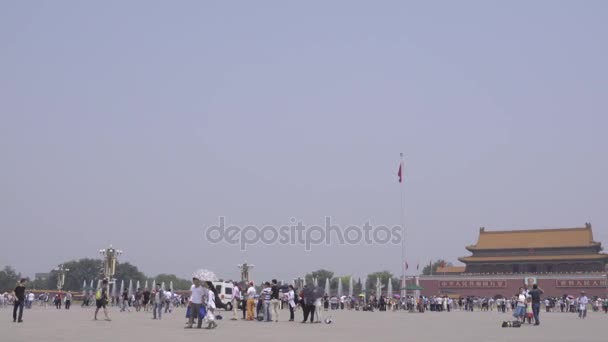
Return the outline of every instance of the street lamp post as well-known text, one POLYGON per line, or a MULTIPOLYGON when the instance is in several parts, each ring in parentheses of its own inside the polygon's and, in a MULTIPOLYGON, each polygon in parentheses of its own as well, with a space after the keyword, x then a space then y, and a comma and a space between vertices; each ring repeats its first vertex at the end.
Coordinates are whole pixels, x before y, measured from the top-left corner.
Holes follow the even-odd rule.
POLYGON ((241 271, 241 281, 247 283, 249 282, 249 271, 255 266, 250 264, 249 263, 248 265, 246 261, 245 263, 237 265, 237 266, 241 271))
POLYGON ((69 270, 69 268, 65 268, 63 264, 59 265, 58 266, 58 267, 52 270, 57 272, 57 288, 58 290, 62 290, 64 286, 65 282, 65 275, 69 270))
POLYGON ((100 249, 99 254, 104 257, 104 278, 108 280, 107 285, 107 293, 109 297, 110 293, 110 283, 114 283, 115 279, 113 277, 115 273, 116 263, 117 257, 123 253, 122 251, 114 248, 110 244, 110 247, 105 249, 100 249))

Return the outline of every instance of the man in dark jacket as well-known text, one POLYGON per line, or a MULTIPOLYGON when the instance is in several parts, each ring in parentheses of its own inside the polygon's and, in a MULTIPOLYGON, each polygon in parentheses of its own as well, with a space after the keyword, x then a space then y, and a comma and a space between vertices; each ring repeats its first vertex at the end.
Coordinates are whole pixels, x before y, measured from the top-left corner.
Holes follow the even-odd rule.
POLYGON ((13 312, 13 322, 17 322, 22 323, 23 321, 22 319, 25 300, 25 289, 26 279, 20 279, 16 286, 14 290, 14 294, 15 298, 13 312), (17 318, 17 312, 19 309, 19 313, 17 318))

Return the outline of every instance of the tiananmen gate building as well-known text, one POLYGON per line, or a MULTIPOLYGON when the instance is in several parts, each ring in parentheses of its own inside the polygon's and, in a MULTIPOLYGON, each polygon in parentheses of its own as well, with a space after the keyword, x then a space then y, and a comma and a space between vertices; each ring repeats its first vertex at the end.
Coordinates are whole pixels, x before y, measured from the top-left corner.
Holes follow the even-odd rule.
POLYGON ((434 275, 419 277, 419 285, 425 289, 420 292, 427 296, 440 295, 480 296, 489 297, 514 295, 521 286, 532 286, 535 282, 544 290, 546 296, 561 296, 567 294, 577 295, 582 289, 590 296, 606 296, 608 288, 606 266, 608 262, 608 254, 602 253, 601 243, 594 240, 591 224, 586 223, 584 227, 572 228, 489 231, 480 227, 477 243, 466 247, 472 255, 458 258, 465 266, 439 268, 434 275))

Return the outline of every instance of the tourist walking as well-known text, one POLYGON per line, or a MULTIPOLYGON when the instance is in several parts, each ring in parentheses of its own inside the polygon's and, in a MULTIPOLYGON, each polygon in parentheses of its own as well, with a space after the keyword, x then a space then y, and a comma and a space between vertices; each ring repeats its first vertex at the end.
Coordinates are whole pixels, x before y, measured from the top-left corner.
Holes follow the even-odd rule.
POLYGON ((135 299, 134 304, 136 311, 137 312, 139 312, 141 310, 142 300, 143 295, 141 289, 142 288, 138 288, 135 294, 135 299))
POLYGON ((581 319, 585 319, 587 314, 587 307, 589 300, 587 296, 585 295, 585 291, 581 291, 581 296, 577 299, 578 305, 578 317, 581 319))
POLYGON ((279 307, 281 302, 279 298, 279 287, 276 279, 273 279, 272 282, 271 293, 271 297, 270 301, 272 308, 272 317, 274 318, 275 322, 278 322, 279 316, 279 307))
POLYGON ((523 324, 525 322, 526 308, 526 297, 524 289, 520 287, 516 299, 517 300, 515 310, 513 314, 514 317, 520 320, 521 320, 523 324))
POLYGON ((265 322, 271 322, 272 318, 270 312, 270 304, 272 293, 272 289, 269 282, 264 283, 265 287, 263 290, 261 294, 261 298, 263 301, 263 318, 265 322))
POLYGON ((235 281, 233 284, 232 302, 231 300, 233 315, 233 316, 231 320, 237 320, 238 310, 239 303, 241 302, 241 294, 240 289, 237 283, 235 281))
POLYGON ((289 321, 294 321, 294 311, 296 307, 295 298, 295 291, 293 286, 289 284, 289 290, 287 294, 287 300, 289 307, 290 313, 290 317, 289 321))
POLYGON ((33 292, 29 292, 28 296, 27 297, 27 301, 26 308, 31 309, 35 299, 35 296, 33 292))
POLYGON ((191 329, 194 323, 194 319, 197 318, 197 328, 201 329, 202 325, 202 321, 203 317, 201 317, 200 312, 202 304, 203 306, 204 289, 199 279, 195 277, 196 278, 192 278, 193 284, 191 288, 191 294, 190 299, 188 304, 190 315, 188 323, 186 328, 191 329))
POLYGON ((23 312, 25 301, 25 293, 26 279, 20 279, 15 288, 13 292, 14 299, 13 306, 13 322, 23 323, 23 316, 23 312), (18 316, 17 314, 18 311, 18 316))
POLYGON ((529 293, 531 297, 532 303, 532 309, 535 322, 535 326, 541 325, 540 324, 539 314, 540 316, 541 295, 545 292, 540 288, 539 288, 537 284, 534 284, 532 289, 529 293))
POLYGON ((149 310, 149 306, 151 297, 151 293, 149 289, 147 287, 143 292, 143 300, 144 312, 148 312, 149 310))
POLYGON ((250 285, 247 291, 247 314, 246 319, 251 321, 254 320, 254 312, 255 304, 256 290, 252 281, 248 284, 250 285))
POLYGON ((94 315, 94 320, 97 320, 97 315, 100 309, 103 308, 103 312, 105 316, 105 320, 108 321, 112 320, 109 317, 107 310, 108 299, 107 288, 108 281, 109 280, 105 279, 102 281, 102 285, 100 289, 98 288, 95 295, 96 303, 96 309, 94 315))
POLYGON ((217 298, 216 290, 211 281, 207 281, 206 286, 208 290, 207 301, 207 309, 206 318, 209 323, 206 329, 213 329, 218 326, 215 320, 215 310, 217 305, 216 302, 216 296, 217 298))
POLYGON ((65 296, 65 309, 68 310, 70 309, 72 300, 72 296, 71 292, 68 291, 65 296))
POLYGON ((162 288, 161 289, 161 284, 156 284, 156 290, 154 296, 153 317, 153 319, 157 319, 157 312, 158 314, 158 319, 160 320, 161 318, 164 299, 164 292, 162 288))
POLYGON ((56 309, 61 309, 61 296, 60 294, 56 294, 54 298, 54 302, 56 309))
POLYGON ((130 312, 130 310, 128 306, 128 299, 129 301, 128 290, 126 289, 124 289, 122 294, 121 297, 121 307, 120 312, 122 312, 126 311, 130 312))

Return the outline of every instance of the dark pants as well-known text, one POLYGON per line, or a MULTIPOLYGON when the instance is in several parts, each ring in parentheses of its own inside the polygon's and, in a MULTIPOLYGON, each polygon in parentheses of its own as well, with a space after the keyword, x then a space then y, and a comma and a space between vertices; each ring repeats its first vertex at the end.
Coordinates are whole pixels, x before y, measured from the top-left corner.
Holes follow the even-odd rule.
POLYGON ((294 308, 290 305, 288 304, 290 312, 290 321, 293 321, 294 319, 294 308))
POLYGON ((242 300, 241 303, 242 307, 242 311, 243 319, 246 319, 247 303, 247 301, 246 300, 242 300))
POLYGON ((14 301, 13 316, 13 320, 16 321, 22 321, 23 312, 24 306, 24 299, 17 299, 14 301), (17 318, 17 311, 19 308, 19 313, 17 318))
POLYGON ((65 305, 65 309, 68 310, 69 310, 71 305, 71 301, 70 300, 66 300, 65 305))
POLYGON ((313 305, 304 305, 303 308, 303 312, 304 316, 303 323, 304 321, 305 323, 310 315, 310 322, 312 323, 314 322, 315 306, 313 305))
POLYGON ((532 308, 535 321, 536 324, 540 324, 539 316, 540 310, 540 303, 532 303, 532 308))
POLYGON ((192 303, 190 305, 190 314, 188 326, 192 328, 194 321, 195 318, 198 318, 197 325, 198 328, 201 328, 202 324, 202 319, 203 319, 200 315, 200 309, 202 304, 198 304, 192 303))

